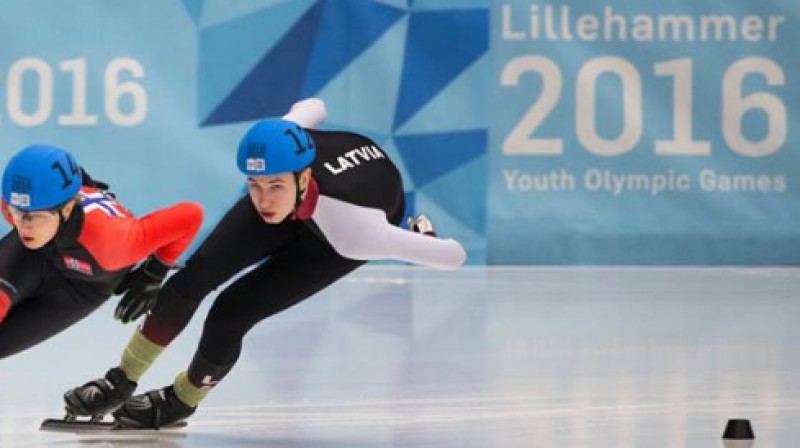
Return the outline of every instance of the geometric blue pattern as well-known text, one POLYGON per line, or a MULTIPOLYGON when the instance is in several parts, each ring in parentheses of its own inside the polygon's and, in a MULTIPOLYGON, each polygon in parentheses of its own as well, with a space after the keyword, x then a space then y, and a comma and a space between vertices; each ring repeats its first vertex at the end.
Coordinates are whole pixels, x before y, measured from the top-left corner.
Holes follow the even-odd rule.
MULTIPOLYGON (((199 39, 199 48, 202 56, 199 61, 199 69, 200 77, 203 81, 198 100, 198 115, 203 121, 216 110, 223 114, 228 114, 227 119, 215 118, 214 124, 240 121, 247 108, 262 104, 252 91, 249 96, 250 100, 240 105, 230 104, 231 100, 220 106, 239 86, 269 51, 285 38, 287 33, 315 2, 307 0, 296 0, 273 7, 237 16, 233 19, 214 22, 214 25, 203 27, 199 39)), ((261 78, 261 85, 265 91, 281 89, 269 84, 261 78)), ((203 21, 220 19, 207 11, 203 12, 203 21)), ((255 76, 257 87, 259 76, 255 76)))
POLYGON ((202 13, 203 7, 205 6, 206 0, 181 0, 185 9, 192 20, 195 24, 199 24, 202 13))
POLYGON ((477 158, 417 189, 436 204, 446 204, 446 211, 477 234, 484 235, 486 228, 487 206, 474 206, 487 201, 486 192, 488 188, 487 158, 485 154, 477 158))
POLYGON ((485 154, 487 142, 487 132, 483 130, 472 131, 415 135, 396 136, 395 141, 416 187, 419 188, 443 175, 448 173, 473 159, 485 154))
POLYGON ((312 95, 321 89, 343 69, 359 56, 362 52, 403 16, 403 11, 382 4, 360 0, 324 0, 324 10, 316 34, 326 38, 317 40, 305 74, 305 82, 300 97, 306 97, 312 95))
POLYGON ((298 22, 261 60, 240 84, 203 122, 202 126, 248 121, 266 117, 284 114, 300 96, 309 60, 313 49, 315 32, 322 17, 322 5, 317 3, 303 15, 298 22))
MULTIPOLYGON (((244 82, 257 64, 283 39, 298 19, 308 12, 309 8, 314 4, 314 0, 296 0, 270 8, 258 10, 226 20, 220 20, 222 11, 214 12, 203 11, 203 22, 211 22, 215 25, 202 27, 199 42, 201 56, 197 64, 203 79, 202 88, 198 89, 198 105, 197 112, 202 119, 206 119, 216 111, 224 116, 215 118, 213 124, 242 121, 240 116, 246 113, 247 108, 262 104, 255 93, 251 92, 250 100, 238 106, 231 103, 230 96, 244 82)), ((271 85, 261 82, 264 91, 277 90, 275 85, 271 85)))
POLYGON ((483 129, 490 116, 489 110, 491 106, 489 89, 493 80, 490 77, 493 59, 490 55, 486 54, 472 64, 459 74, 457 78, 439 92, 424 107, 419 110, 401 126, 395 129, 395 134, 400 135, 433 133, 448 130, 452 131, 474 129, 483 129))
MULTIPOLYGON (((485 260, 486 197, 472 191, 486 187, 488 134, 484 102, 475 98, 485 98, 487 64, 477 64, 488 53, 490 21, 488 1, 481 6, 479 0, 429 0, 406 3, 400 0, 294 0, 272 4, 240 14, 233 20, 198 30, 201 35, 198 88, 201 126, 241 123, 283 114, 299 99, 318 96, 326 101, 332 119, 323 128, 370 129, 364 133, 384 146, 398 165, 406 181, 407 215, 427 212, 416 207, 421 200, 433 210, 438 209, 436 227, 446 237, 449 229, 474 230, 473 240, 461 242, 480 253, 470 253, 470 260, 479 263, 485 260), (223 55, 220 49, 239 47, 244 42, 251 42, 253 46, 223 55), (268 35, 257 33, 262 28, 268 35)), ((193 17, 202 12, 197 3, 184 3, 193 17)))
POLYGON ((446 11, 429 11, 413 12, 410 19, 402 83, 395 118, 394 128, 400 127, 435 95, 451 82, 459 74, 488 50, 489 12, 485 10, 446 11))

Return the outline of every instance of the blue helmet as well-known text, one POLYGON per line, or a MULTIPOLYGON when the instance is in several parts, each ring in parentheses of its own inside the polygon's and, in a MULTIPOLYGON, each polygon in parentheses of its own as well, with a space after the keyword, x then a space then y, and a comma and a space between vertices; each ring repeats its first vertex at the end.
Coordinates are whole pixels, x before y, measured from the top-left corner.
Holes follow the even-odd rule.
POLYGON ((2 179, 2 195, 7 204, 23 211, 30 211, 50 209, 60 206, 76 196, 82 186, 82 171, 72 155, 60 148, 48 145, 38 144, 29 146, 24 148, 11 158, 6 167, 2 179))
POLYGON ((309 166, 315 158, 316 147, 309 133, 301 127, 293 122, 281 119, 274 118, 260 121, 252 126, 246 133, 239 143, 237 158, 237 164, 240 171, 245 174, 251 176, 276 174, 290 172, 296 173, 309 166))

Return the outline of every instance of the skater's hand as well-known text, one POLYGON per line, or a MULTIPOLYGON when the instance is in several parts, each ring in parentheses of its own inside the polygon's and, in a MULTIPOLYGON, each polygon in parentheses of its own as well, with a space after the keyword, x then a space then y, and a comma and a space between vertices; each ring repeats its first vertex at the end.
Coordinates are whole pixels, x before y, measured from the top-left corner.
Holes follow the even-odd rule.
POLYGON ((156 257, 151 255, 142 265, 128 273, 113 292, 118 295, 124 294, 115 311, 115 318, 125 323, 136 320, 142 315, 148 312, 155 306, 161 287, 162 282, 170 268, 156 257))

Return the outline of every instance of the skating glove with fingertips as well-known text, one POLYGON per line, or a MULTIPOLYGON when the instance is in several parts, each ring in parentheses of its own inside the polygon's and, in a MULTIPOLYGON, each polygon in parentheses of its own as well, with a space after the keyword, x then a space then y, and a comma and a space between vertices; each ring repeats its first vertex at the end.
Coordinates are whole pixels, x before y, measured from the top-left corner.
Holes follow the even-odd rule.
POLYGON ((115 318, 125 323, 133 321, 149 311, 155 306, 164 279, 169 271, 170 266, 164 263, 152 254, 148 259, 137 268, 128 273, 114 290, 115 294, 119 295, 124 294, 115 311, 115 318))

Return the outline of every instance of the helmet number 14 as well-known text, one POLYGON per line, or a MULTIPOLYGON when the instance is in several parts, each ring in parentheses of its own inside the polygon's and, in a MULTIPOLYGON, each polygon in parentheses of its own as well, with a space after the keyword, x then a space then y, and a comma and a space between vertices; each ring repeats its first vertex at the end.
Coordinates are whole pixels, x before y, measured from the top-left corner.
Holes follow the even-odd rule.
POLYGON ((294 141, 297 146, 296 154, 301 154, 305 153, 309 149, 313 149, 313 143, 307 133, 303 132, 298 125, 298 130, 300 134, 306 134, 306 144, 304 145, 300 140, 296 133, 291 129, 286 129, 285 134, 290 136, 294 141))
POLYGON ((72 177, 78 174, 78 168, 74 161, 69 157, 66 158, 68 164, 69 172, 69 176, 60 161, 53 162, 51 168, 58 171, 61 175, 63 180, 62 189, 68 189, 72 184, 72 177))

